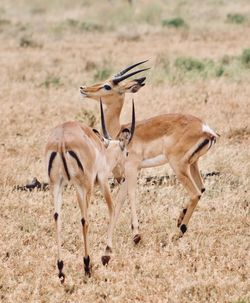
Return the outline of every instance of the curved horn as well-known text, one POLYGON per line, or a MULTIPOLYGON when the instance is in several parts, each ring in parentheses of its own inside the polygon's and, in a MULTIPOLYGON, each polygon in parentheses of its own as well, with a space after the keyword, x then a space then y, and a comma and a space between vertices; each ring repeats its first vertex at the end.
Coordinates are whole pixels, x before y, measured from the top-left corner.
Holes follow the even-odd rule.
POLYGON ((106 127, 103 108, 101 97, 100 99, 100 104, 101 118, 101 122, 102 130, 104 138, 109 139, 107 140, 111 140, 111 137, 108 132, 106 127))
POLYGON ((136 74, 147 70, 151 68, 146 68, 144 69, 140 69, 142 70, 135 71, 126 75, 120 76, 121 77, 117 77, 113 79, 112 80, 113 84, 115 84, 115 85, 124 80, 136 74))
POLYGON ((115 75, 114 78, 119 77, 123 75, 127 72, 135 67, 144 63, 148 61, 149 60, 145 60, 140 62, 139 62, 128 67, 123 70, 115 75))
POLYGON ((132 139, 134 134, 136 121, 135 120, 135 111, 134 102, 134 98, 132 101, 132 120, 130 132, 130 138, 128 144, 129 144, 132 139))

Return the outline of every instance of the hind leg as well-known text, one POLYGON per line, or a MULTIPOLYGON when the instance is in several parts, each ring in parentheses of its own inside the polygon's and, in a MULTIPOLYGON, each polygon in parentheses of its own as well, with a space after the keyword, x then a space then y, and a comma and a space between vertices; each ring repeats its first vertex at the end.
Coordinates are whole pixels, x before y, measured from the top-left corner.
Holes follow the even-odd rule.
POLYGON ((201 192, 193 178, 191 174, 190 168, 190 164, 186 163, 182 163, 180 166, 180 162, 173 162, 173 161, 170 163, 175 172, 178 179, 182 184, 187 191, 190 197, 190 201, 188 202, 186 206, 181 213, 178 219, 177 226, 180 227, 181 235, 183 235, 187 230, 187 225, 199 200, 201 195, 201 192))
POLYGON ((194 181, 195 181, 196 184, 199 189, 200 189, 200 190, 202 194, 205 190, 205 188, 203 180, 199 170, 198 163, 198 159, 197 161, 191 164, 190 167, 190 171, 194 181))
POLYGON ((77 196, 78 202, 81 212, 81 219, 83 238, 83 247, 84 259, 83 257, 85 274, 86 275, 90 277, 91 276, 90 261, 89 253, 88 236, 88 230, 89 226, 88 217, 88 206, 90 201, 92 190, 92 188, 87 191, 83 190, 82 186, 78 185, 77 186, 77 196))
POLYGON ((65 280, 65 276, 63 272, 63 268, 64 264, 61 258, 61 216, 62 196, 62 178, 60 181, 55 184, 51 184, 51 190, 54 201, 54 210, 55 208, 54 217, 56 227, 56 231, 58 255, 57 265, 59 272, 58 276, 62 284, 65 280))

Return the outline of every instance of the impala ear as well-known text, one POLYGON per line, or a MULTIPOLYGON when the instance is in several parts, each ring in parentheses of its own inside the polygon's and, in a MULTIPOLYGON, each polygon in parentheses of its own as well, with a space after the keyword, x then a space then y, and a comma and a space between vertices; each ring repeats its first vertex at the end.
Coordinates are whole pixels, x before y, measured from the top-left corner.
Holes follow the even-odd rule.
POLYGON ((136 83, 136 85, 135 83, 132 87, 131 86, 129 90, 131 93, 135 93, 139 91, 141 87, 145 85, 146 84, 140 85, 136 83))
POLYGON ((135 93, 138 91, 139 91, 139 89, 145 85, 144 81, 146 80, 146 77, 141 77, 143 78, 135 79, 133 80, 134 84, 128 88, 130 92, 135 93))

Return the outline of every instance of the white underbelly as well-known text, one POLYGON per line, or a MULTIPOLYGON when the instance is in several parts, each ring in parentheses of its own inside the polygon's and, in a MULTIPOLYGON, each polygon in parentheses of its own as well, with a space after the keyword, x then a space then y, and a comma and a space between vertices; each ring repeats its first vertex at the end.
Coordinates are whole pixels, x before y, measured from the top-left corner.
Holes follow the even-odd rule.
POLYGON ((168 160, 166 156, 162 154, 152 158, 146 159, 140 162, 140 164, 139 168, 146 168, 158 166, 162 165, 168 162, 168 160))

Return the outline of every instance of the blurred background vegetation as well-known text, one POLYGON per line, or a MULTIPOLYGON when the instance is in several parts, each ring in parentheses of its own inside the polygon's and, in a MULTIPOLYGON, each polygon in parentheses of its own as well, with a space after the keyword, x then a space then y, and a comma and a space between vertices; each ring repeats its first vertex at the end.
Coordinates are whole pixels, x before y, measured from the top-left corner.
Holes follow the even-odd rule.
MULTIPOLYGON (((247 0, 234 1, 222 0, 191 1, 183 0, 160 0, 154 1, 144 0, 122 1, 108 0, 103 1, 91 0, 56 0, 50 1, 26 0, 14 1, 2 0, 0 6, 0 36, 5 43, 15 44, 21 48, 43 49, 49 41, 57 43, 69 37, 81 37, 83 44, 85 35, 91 34, 98 39, 98 35, 115 35, 117 43, 129 42, 135 43, 153 35, 178 36, 184 41, 188 39, 197 40, 217 39, 215 33, 220 32, 226 35, 231 33, 240 34, 242 28, 250 30, 250 9, 247 0), (12 36, 14 41, 7 37, 12 36)), ((225 53, 215 57, 208 54, 200 56, 186 54, 184 48, 181 54, 169 53, 167 49, 156 54, 153 60, 154 69, 151 73, 151 79, 153 84, 159 85, 167 81, 171 85, 201 79, 219 78, 223 77, 237 81, 248 77, 250 68, 250 42, 248 47, 244 47, 236 54, 225 53)), ((114 58, 107 57, 100 60, 86 62, 85 69, 91 76, 94 82, 102 80, 110 76, 114 71, 114 58)), ((49 73, 40 84, 46 88, 63 86, 64 82, 59 75, 49 73)))

